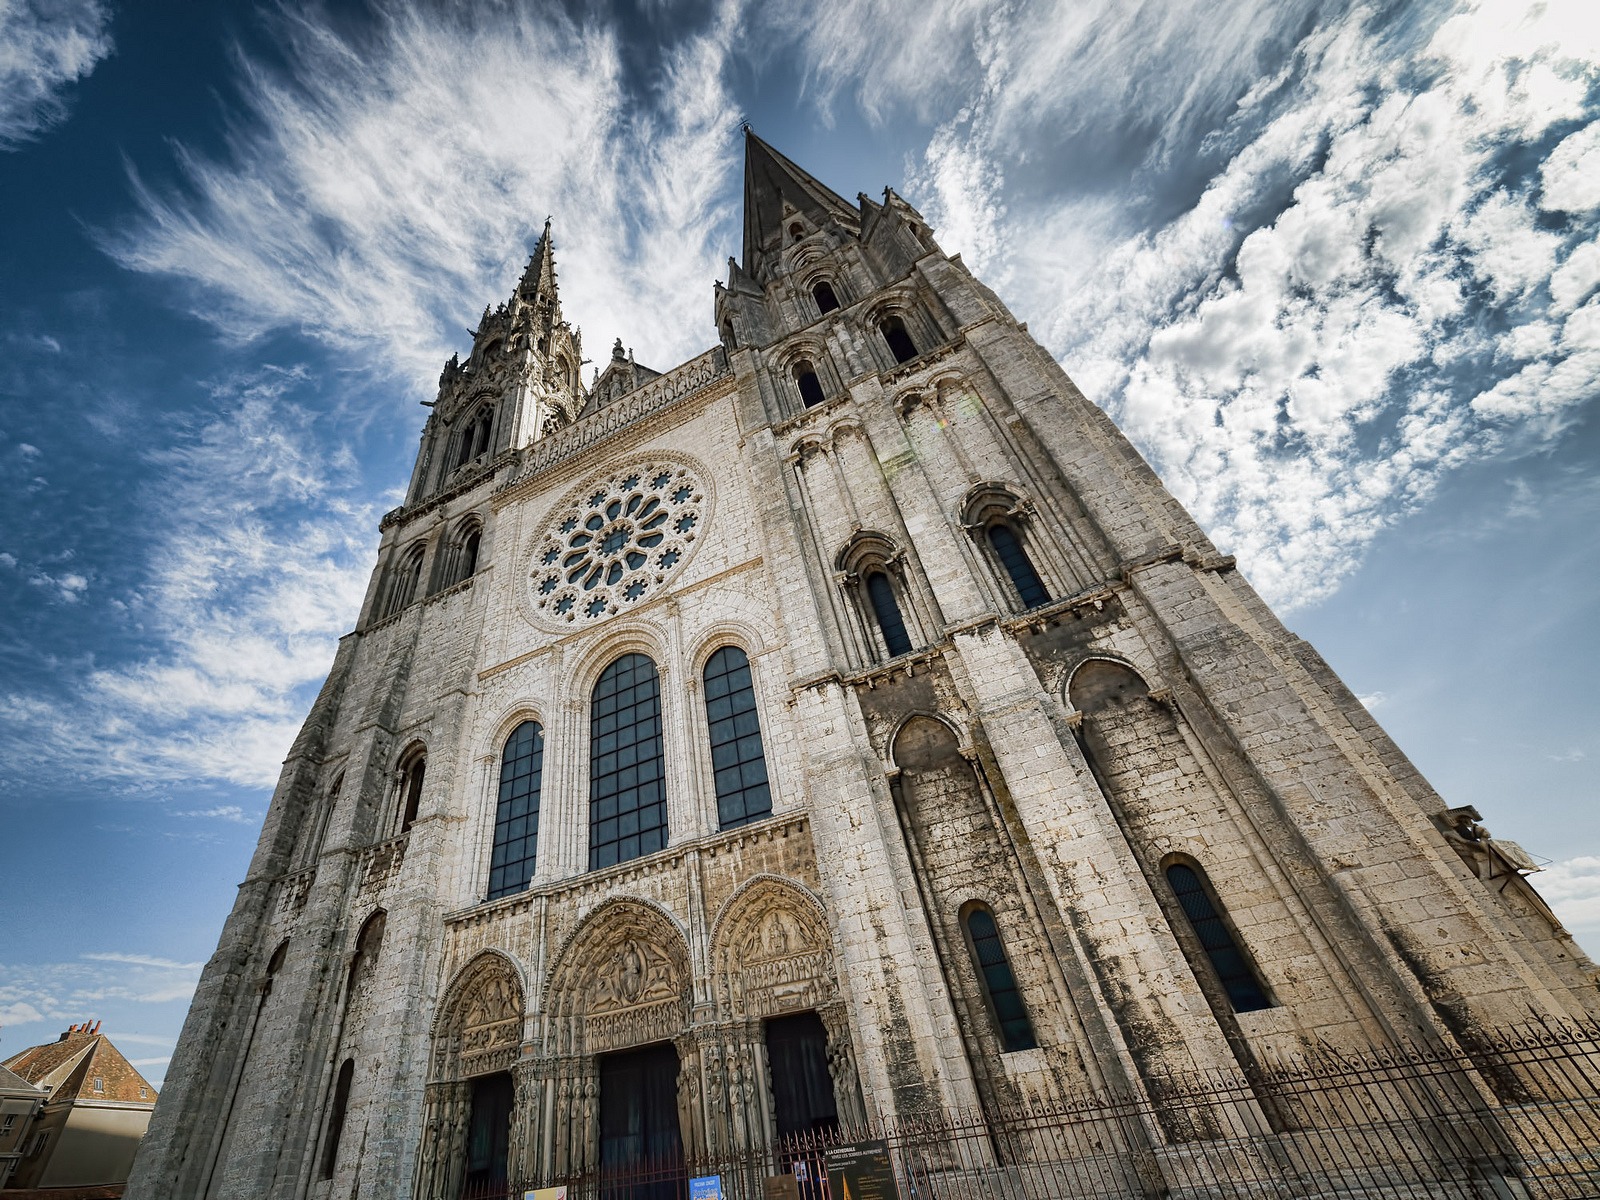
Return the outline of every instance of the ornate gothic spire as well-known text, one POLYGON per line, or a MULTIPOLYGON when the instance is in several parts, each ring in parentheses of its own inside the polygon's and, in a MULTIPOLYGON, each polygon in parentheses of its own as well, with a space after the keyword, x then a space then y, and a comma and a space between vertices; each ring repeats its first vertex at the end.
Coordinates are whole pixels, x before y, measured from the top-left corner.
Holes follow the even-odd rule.
POLYGON ((551 219, 547 216, 541 237, 530 258, 517 288, 517 294, 525 303, 534 304, 541 296, 558 308, 558 298, 551 229, 551 219))

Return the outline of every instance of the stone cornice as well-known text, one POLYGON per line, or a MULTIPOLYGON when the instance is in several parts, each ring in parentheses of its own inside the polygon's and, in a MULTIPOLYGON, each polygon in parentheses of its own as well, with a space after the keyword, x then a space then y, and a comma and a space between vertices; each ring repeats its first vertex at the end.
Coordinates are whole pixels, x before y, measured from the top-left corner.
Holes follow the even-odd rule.
POLYGON ((504 451, 490 460, 479 470, 470 472, 454 484, 409 508, 402 506, 389 511, 380 519, 380 530, 386 530, 432 512, 489 479, 503 466, 515 460, 515 451, 504 451))
POLYGON ((614 896, 626 885, 644 877, 680 869, 685 857, 693 853, 717 853, 751 841, 770 841, 801 835, 809 826, 809 813, 802 810, 782 813, 757 822, 677 844, 627 862, 530 887, 514 895, 445 914, 446 927, 492 923, 529 910, 539 898, 569 901, 588 895, 614 896))

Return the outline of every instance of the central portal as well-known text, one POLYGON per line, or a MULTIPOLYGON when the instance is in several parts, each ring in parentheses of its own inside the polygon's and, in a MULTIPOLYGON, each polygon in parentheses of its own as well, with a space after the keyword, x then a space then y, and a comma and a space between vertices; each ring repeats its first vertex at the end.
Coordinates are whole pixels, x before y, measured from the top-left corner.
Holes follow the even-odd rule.
POLYGON ((600 1109, 600 1163, 605 1194, 626 1195, 633 1200, 675 1200, 682 1192, 683 1164, 677 1102, 678 1052, 671 1043, 661 1043, 632 1051, 609 1054, 599 1057, 600 1109))

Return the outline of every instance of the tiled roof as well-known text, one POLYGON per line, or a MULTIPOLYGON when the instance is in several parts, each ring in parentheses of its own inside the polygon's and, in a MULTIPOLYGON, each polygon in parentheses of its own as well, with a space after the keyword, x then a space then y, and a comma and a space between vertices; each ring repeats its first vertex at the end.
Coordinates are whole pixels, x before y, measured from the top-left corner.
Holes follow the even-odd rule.
POLYGON ((39 1089, 35 1085, 3 1066, 0 1066, 0 1092, 7 1092, 28 1089, 36 1091, 39 1089))
POLYGON ((153 1103, 158 1093, 104 1035, 93 1032, 86 1026, 72 1028, 59 1041, 26 1048, 0 1065, 29 1083, 48 1088, 51 1102, 79 1099, 153 1103), (93 1086, 96 1078, 101 1082, 99 1091, 93 1086))

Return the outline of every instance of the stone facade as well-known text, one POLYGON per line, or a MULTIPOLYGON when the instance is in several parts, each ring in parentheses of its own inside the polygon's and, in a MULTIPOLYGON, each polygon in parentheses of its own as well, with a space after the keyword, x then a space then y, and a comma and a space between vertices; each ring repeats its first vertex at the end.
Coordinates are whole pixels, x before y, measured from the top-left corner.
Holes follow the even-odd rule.
POLYGON ((1471 812, 1448 809, 1315 652, 1285 629, 1102 413, 897 194, 850 204, 749 134, 744 252, 714 296, 720 346, 662 373, 621 350, 585 389, 578 335, 561 318, 549 228, 510 302, 484 314, 470 358, 445 367, 404 506, 387 515, 366 605, 286 762, 248 877, 203 977, 128 1194, 132 1197, 456 1197, 471 1172, 487 1105, 510 1105, 495 1169, 531 1182, 592 1170, 602 1155, 606 1065, 639 1046, 672 1047, 677 1138, 687 1153, 768 1147, 783 1123, 773 1022, 814 1013, 837 1121, 1058 1100, 1091 1088, 1157 1094, 1165 1078, 1313 1045, 1401 1036, 1465 1046, 1508 1019, 1597 1013, 1596 972, 1471 812), (597 685, 624 655, 648 658, 658 679, 663 848, 624 827, 602 853, 597 685), (771 810, 732 825, 721 810, 707 665, 730 645, 746 657, 771 810), (513 837, 538 842, 526 885, 486 901, 513 837), (539 735, 537 786, 512 784, 511 741, 533 723, 539 735), (506 814, 515 785, 536 799, 537 816, 506 814))

